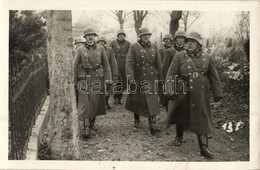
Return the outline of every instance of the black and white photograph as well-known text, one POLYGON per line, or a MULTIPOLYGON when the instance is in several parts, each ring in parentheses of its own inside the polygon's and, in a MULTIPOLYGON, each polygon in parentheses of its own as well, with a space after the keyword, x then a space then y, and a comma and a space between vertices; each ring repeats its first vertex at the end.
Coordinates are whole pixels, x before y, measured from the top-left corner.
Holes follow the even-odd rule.
POLYGON ((5 139, 1 142, 3 169, 109 169, 114 170, 125 169, 260 169, 259 158, 259 43, 259 9, 260 5, 258 1, 243 2, 209 1, 111 1, 68 3, 54 2, 53 6, 47 2, 29 4, 1 1, 4 6, 5 27, 0 32, 6 34, 2 43, 5 73, 1 88, 6 113, 1 116, 1 131, 5 139))

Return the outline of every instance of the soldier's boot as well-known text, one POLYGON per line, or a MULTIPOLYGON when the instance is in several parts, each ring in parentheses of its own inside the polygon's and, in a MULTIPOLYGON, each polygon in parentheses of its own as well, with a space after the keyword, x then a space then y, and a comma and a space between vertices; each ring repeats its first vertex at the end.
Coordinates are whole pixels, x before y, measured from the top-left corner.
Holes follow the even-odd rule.
POLYGON ((99 130, 95 123, 95 118, 91 120, 90 121, 90 129, 95 130, 93 131, 98 131, 99 130))
POLYGON ((208 149, 208 137, 205 135, 198 135, 198 139, 200 150, 200 154, 206 158, 211 159, 215 158, 214 157, 213 153, 208 149))
POLYGON ((114 94, 114 102, 112 103, 117 104, 118 104, 118 94, 114 94))
POLYGON ((183 132, 184 128, 183 125, 176 124, 176 137, 174 142, 174 146, 178 146, 176 147, 180 146, 183 140, 183 132))
POLYGON ((109 96, 106 96, 106 103, 107 109, 111 109, 111 106, 109 104, 108 99, 109 101, 109 96))
POLYGON ((121 98, 122 100, 122 94, 118 94, 118 104, 122 104, 121 98))
POLYGON ((140 126, 140 115, 139 115, 135 113, 134 114, 134 128, 138 129, 140 126))
POLYGON ((91 137, 90 124, 90 119, 86 118, 85 118, 83 122, 84 124, 84 129, 85 133, 81 136, 86 139, 91 137))
POLYGON ((160 129, 156 124, 156 117, 154 116, 150 116, 148 120, 149 120, 150 132, 151 135, 155 135, 157 133, 161 131, 160 129))

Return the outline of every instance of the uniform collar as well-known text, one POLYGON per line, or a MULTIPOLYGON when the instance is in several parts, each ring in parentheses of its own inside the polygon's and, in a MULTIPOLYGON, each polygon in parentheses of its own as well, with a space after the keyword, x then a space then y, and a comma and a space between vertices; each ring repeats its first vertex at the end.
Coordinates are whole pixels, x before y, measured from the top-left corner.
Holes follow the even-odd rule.
POLYGON ((137 42, 144 48, 150 48, 151 46, 151 42, 149 41, 148 43, 144 43, 140 40, 137 42))
POLYGON ((198 58, 202 55, 202 51, 201 48, 197 48, 193 53, 190 53, 187 49, 186 51, 188 55, 192 58, 196 57, 198 58))
POLYGON ((165 45, 164 44, 164 48, 167 49, 172 47, 172 45, 167 46, 165 45))
POLYGON ((91 48, 95 49, 97 45, 95 41, 92 45, 90 45, 86 43, 85 42, 85 46, 89 51, 91 48))
POLYGON ((117 38, 117 43, 119 44, 123 44, 125 41, 125 39, 124 39, 121 41, 120 42, 117 38))
POLYGON ((181 51, 184 50, 184 46, 181 46, 176 43, 174 46, 177 51, 181 51))

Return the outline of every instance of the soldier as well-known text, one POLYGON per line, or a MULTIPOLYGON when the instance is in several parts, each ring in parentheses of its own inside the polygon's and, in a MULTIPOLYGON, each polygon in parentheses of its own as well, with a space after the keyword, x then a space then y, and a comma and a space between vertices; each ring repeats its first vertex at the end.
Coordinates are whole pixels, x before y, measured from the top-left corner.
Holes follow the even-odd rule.
POLYGON ((156 126, 156 115, 160 113, 159 105, 156 91, 154 91, 156 85, 156 81, 161 80, 162 76, 161 75, 161 66, 159 54, 158 50, 155 44, 151 43, 150 40, 151 33, 150 33, 148 28, 140 28, 139 33, 140 40, 132 45, 131 46, 129 51, 127 55, 126 68, 126 74, 129 81, 130 88, 128 88, 132 91, 128 94, 126 104, 126 109, 130 111, 134 112, 134 127, 139 129, 140 123, 140 116, 148 117, 150 128, 150 134, 154 135, 161 130, 156 126), (144 84, 147 84, 148 86, 143 87, 144 84))
POLYGON ((185 42, 186 36, 184 31, 180 30, 179 30, 175 33, 174 40, 174 48, 178 51, 183 51, 184 49, 185 42))
MULTIPOLYGON (((213 60, 210 55, 202 51, 202 42, 200 34, 196 32, 191 32, 187 37, 187 50, 184 50, 176 54, 167 73, 167 80, 169 80, 166 84, 167 97, 174 98, 174 108, 168 116, 167 127, 171 124, 175 124, 190 128, 190 131, 197 134, 201 155, 207 158, 213 159, 213 153, 208 148, 208 139, 207 135, 211 133, 212 129, 211 124, 212 120, 210 106, 210 94, 209 89, 211 88, 213 93, 214 101, 217 102, 222 98, 222 89, 220 80, 216 69, 213 60), (172 88, 173 83, 172 82, 173 78, 177 87, 172 88)), ((183 128, 181 129, 177 129, 175 141, 175 146, 180 146, 183 139, 183 128)))
POLYGON ((159 49, 159 53, 161 58, 161 64, 163 62, 164 58, 164 53, 166 49, 171 48, 173 44, 172 45, 173 39, 171 34, 166 34, 163 38, 163 45, 164 43, 163 48, 159 49))
POLYGON ((106 114, 105 101, 104 85, 104 80, 108 80, 111 81, 111 71, 108 59, 104 47, 101 46, 95 43, 95 36, 98 36, 93 28, 86 28, 84 31, 84 37, 86 40, 85 46, 82 46, 77 49, 75 58, 74 63, 74 85, 78 87, 79 92, 78 111, 78 115, 80 119, 83 118, 85 132, 82 136, 85 138, 89 138, 91 136, 90 129, 97 131, 98 129, 95 124, 95 119, 97 115, 106 114), (81 79, 78 82, 78 76, 81 79))
MULTIPOLYGON (((84 46, 84 45, 86 41, 83 37, 76 37, 75 39, 74 46, 75 44, 75 49, 73 51, 73 55, 75 58, 76 51, 80 46, 84 46)), ((75 89, 76 99, 77 105, 78 103, 78 99, 79 93, 76 87, 75 89)))
MULTIPOLYGON (((175 54, 175 50, 174 50, 172 42, 173 42, 173 39, 171 34, 166 34, 163 38, 164 47, 161 49, 159 51, 161 57, 162 67, 162 73, 164 81, 170 64, 170 63, 169 59, 171 58, 171 54, 169 58, 169 55, 168 56, 166 60, 165 57, 165 53, 167 50, 167 54, 169 53, 174 55, 175 54), (168 61, 169 63, 167 63, 168 61)), ((159 89, 160 105, 166 106, 164 105, 166 105, 164 101, 163 103, 163 94, 164 88, 160 83, 159 89)), ((166 108, 167 110, 167 107, 166 108)))
MULTIPOLYGON (((97 43, 103 46, 104 47, 107 54, 108 59, 112 73, 113 83, 116 79, 117 81, 118 73, 118 68, 114 53, 112 48, 106 45, 107 43, 107 41, 105 37, 101 36, 102 37, 98 37, 98 39, 97 43)), ((108 99, 109 101, 109 97, 113 92, 113 88, 111 85, 110 87, 107 91, 108 94, 106 96, 106 103, 107 109, 111 109, 111 106, 109 104, 108 99)))
POLYGON ((117 39, 112 41, 111 44, 110 44, 115 54, 116 60, 117 60, 118 70, 118 78, 121 83, 117 83, 117 91, 119 91, 115 94, 114 95, 114 103, 117 104, 122 104, 121 100, 122 98, 123 90, 125 90, 126 86, 125 66, 126 61, 126 57, 128 50, 129 52, 130 42, 126 40, 125 39, 126 35, 123 29, 119 29, 117 33, 117 39))

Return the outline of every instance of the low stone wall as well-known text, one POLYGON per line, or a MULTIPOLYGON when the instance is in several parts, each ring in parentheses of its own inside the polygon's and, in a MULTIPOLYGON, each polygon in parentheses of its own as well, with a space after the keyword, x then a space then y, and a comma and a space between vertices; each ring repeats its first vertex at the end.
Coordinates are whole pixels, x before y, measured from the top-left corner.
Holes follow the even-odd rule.
POLYGON ((44 133, 43 135, 43 131, 46 127, 49 115, 50 110, 49 108, 50 102, 50 98, 51 97, 47 96, 43 105, 41 109, 40 113, 37 118, 34 126, 33 127, 31 135, 29 140, 28 147, 26 154, 26 160, 37 160, 38 158, 38 151, 39 145, 42 140, 44 133))

